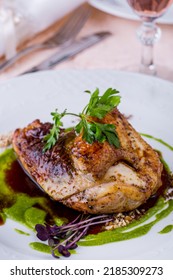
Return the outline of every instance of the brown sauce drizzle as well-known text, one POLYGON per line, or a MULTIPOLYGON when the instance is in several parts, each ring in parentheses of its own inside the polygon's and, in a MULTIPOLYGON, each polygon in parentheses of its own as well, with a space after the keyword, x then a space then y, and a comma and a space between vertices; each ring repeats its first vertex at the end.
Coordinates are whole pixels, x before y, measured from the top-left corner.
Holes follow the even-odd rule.
POLYGON ((4 224, 4 222, 1 216, 0 217, 0 226, 4 224))
POLYGON ((149 209, 154 206, 157 201, 159 197, 159 196, 163 196, 165 199, 167 195, 166 195, 168 188, 169 190, 172 184, 171 183, 171 176, 167 171, 163 165, 163 169, 161 177, 162 184, 161 186, 154 195, 151 196, 147 201, 147 202, 140 206, 139 209, 144 209, 145 211, 145 212, 149 209))
MULTIPOLYGON (((63 217, 70 221, 71 221, 80 214, 76 211, 67 207, 60 203, 52 200, 33 183, 24 172, 17 161, 14 161, 12 164, 10 169, 6 171, 6 181, 13 191, 17 193, 25 193, 33 197, 45 197, 49 198, 49 206, 54 214, 60 217, 63 217)), ((172 181, 170 174, 165 170, 167 169, 163 168, 162 177, 162 185, 159 189, 156 194, 149 198, 145 204, 141 205, 138 209, 145 209, 144 213, 150 208, 154 206, 158 199, 160 195, 165 196, 165 192, 171 185, 171 179, 172 181)), ((96 234, 102 231, 102 226, 92 226, 89 231, 89 233, 96 234)), ((46 221, 51 224, 53 223, 52 219, 48 214, 47 217, 46 221)), ((0 225, 4 224, 3 223, 2 217, 0 215, 0 225)), ((41 208, 41 206, 39 205, 33 205, 36 207, 41 208)))
POLYGON ((25 193, 32 197, 41 196, 43 196, 44 195, 42 191, 38 188, 36 186, 29 178, 24 172, 17 161, 16 159, 12 164, 10 169, 6 171, 6 182, 11 188, 14 192, 19 193, 25 193))
MULTIPOLYGON (((57 202, 53 200, 45 193, 38 188, 24 172, 19 164, 17 160, 12 163, 12 164, 10 169, 6 171, 6 182, 11 188, 15 193, 24 193, 32 197, 44 197, 48 198, 48 205, 51 209, 52 212, 57 216, 66 218, 70 221, 74 219, 78 214, 79 216, 79 212, 76 211, 65 206, 61 203, 57 202)), ((51 217, 48 215, 46 220, 48 223, 52 223, 51 217)), ((40 208, 41 208, 41 206, 36 204, 35 207, 40 208)))

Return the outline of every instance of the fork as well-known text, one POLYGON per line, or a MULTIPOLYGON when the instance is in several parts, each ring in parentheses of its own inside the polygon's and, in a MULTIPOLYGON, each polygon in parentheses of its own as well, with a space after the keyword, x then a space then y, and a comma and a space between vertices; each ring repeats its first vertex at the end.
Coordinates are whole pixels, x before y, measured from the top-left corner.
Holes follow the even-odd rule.
POLYGON ((66 45, 71 43, 82 28, 85 23, 87 20, 90 14, 91 10, 90 6, 88 6, 84 5, 84 6, 77 8, 60 28, 56 34, 55 34, 45 42, 33 45, 26 48, 22 50, 12 57, 0 65, 0 73, 1 73, 8 68, 14 64, 20 59, 36 50, 44 49, 55 48, 58 46, 66 45))

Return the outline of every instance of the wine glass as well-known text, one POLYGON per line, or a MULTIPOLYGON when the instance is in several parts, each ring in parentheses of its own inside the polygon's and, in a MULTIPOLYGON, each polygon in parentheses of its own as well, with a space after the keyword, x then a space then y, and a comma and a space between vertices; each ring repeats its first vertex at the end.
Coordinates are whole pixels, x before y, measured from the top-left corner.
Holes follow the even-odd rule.
POLYGON ((142 44, 142 51, 141 60, 140 71, 147 74, 156 75, 157 73, 153 57, 153 48, 154 44, 158 41, 161 35, 161 31, 159 27, 156 25, 155 20, 161 16, 163 15, 173 2, 173 0, 127 0, 128 3, 137 15, 141 18, 142 22, 142 24, 138 30, 137 35, 142 44))
POLYGON ((1 34, 0 32, 1 44, 1 53, 5 54, 5 55, 7 59, 14 55, 16 52, 16 43, 15 32, 14 15, 13 6, 15 1, 5 0, 0 0, 0 28, 1 34))
POLYGON ((4 54, 7 60, 11 57, 16 54, 17 40, 19 35, 16 33, 16 29, 21 23, 23 19, 23 16, 20 10, 20 6, 22 6, 23 0, 0 0, 0 38, 1 42, 0 47, 0 55, 4 54))

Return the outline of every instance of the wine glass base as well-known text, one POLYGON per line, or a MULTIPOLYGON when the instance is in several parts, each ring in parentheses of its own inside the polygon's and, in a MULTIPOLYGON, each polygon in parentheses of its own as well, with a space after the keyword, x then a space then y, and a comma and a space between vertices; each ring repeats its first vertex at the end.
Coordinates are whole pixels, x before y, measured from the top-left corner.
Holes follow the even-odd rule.
POLYGON ((157 75, 157 71, 155 65, 151 65, 148 67, 149 66, 140 65, 139 70, 139 72, 147 75, 156 76, 157 75))
POLYGON ((167 67, 159 65, 157 65, 149 70, 149 71, 142 67, 136 64, 123 68, 120 69, 124 71, 139 73, 147 75, 156 77, 173 82, 173 70, 167 67))

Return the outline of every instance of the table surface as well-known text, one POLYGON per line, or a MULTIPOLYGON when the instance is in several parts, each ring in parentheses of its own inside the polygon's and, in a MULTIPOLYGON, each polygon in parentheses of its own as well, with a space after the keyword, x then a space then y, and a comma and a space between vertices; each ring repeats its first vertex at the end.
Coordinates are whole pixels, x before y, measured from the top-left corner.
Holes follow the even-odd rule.
MULTIPOLYGON (((101 42, 84 51, 76 56, 68 60, 57 65, 54 69, 111 69, 129 71, 131 71, 135 66, 138 72, 138 66, 140 62, 141 51, 141 47, 140 43, 136 37, 136 31, 141 22, 137 21, 129 20, 107 14, 92 7, 92 12, 90 17, 77 37, 81 37, 95 32, 106 31, 110 31, 112 35, 101 42)), ((162 35, 160 41, 155 45, 154 52, 154 58, 159 70, 159 75, 163 78, 173 82, 173 25, 160 24, 162 35)), ((41 50, 33 53, 20 60, 18 63, 0 75, 0 81, 3 81, 17 75, 31 67, 36 65, 52 54, 56 50, 41 50)), ((41 42, 51 34, 57 30, 64 19, 63 19, 50 28, 29 41, 28 44, 32 44, 37 42, 41 42)))

